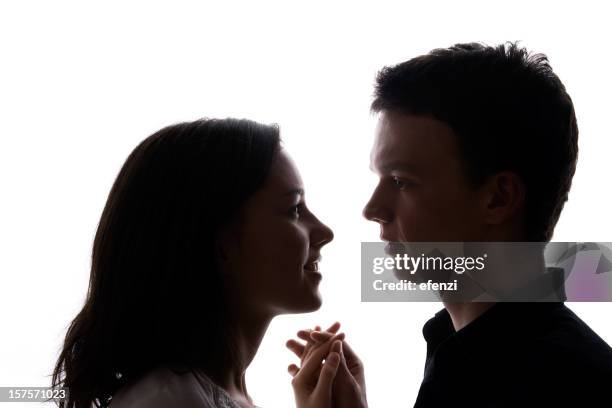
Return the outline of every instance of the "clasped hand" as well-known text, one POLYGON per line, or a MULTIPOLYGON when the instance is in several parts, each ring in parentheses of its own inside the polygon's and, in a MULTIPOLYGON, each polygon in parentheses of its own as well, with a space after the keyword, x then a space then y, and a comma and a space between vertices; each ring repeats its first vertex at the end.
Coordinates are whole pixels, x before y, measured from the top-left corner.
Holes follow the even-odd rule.
POLYGON ((306 343, 291 338, 285 345, 300 358, 300 366, 293 364, 289 365, 288 370, 293 377, 292 382, 297 408, 367 408, 367 402, 363 364, 345 340, 344 333, 338 333, 341 323, 335 323, 323 332, 318 325, 314 330, 300 330, 296 335, 306 343))

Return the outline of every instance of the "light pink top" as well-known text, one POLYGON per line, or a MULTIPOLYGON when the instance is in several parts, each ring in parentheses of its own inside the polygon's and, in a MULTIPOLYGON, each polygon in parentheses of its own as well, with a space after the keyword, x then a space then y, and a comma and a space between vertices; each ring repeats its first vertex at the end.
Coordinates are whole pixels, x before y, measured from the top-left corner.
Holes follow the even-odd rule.
POLYGON ((176 370, 165 366, 161 366, 146 374, 140 379, 119 389, 112 398, 109 408, 173 408, 177 407, 186 408, 240 408, 239 404, 229 396, 227 392, 216 384, 200 370, 176 370))

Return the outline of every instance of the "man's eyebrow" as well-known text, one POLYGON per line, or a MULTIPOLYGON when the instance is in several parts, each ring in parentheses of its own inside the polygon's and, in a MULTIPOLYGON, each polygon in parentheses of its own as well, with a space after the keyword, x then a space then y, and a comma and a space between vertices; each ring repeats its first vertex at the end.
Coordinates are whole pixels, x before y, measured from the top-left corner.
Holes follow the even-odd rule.
POLYGON ((302 188, 293 188, 285 193, 284 196, 291 196, 295 195, 304 196, 304 189, 302 188))
MULTIPOLYGON (((388 163, 384 163, 378 166, 378 170, 385 173, 395 170, 401 170, 413 173, 419 173, 419 168, 415 165, 409 163, 401 162, 390 162, 388 163)), ((375 171, 374 165, 370 164, 370 170, 375 171)))

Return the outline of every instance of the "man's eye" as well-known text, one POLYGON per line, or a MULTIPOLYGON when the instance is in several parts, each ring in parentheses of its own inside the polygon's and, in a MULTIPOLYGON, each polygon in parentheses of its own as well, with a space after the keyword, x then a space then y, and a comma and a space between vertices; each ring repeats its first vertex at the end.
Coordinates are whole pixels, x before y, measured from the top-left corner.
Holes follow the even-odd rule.
POLYGON ((396 187, 400 189, 404 189, 409 183, 396 177, 392 177, 392 181, 396 187))

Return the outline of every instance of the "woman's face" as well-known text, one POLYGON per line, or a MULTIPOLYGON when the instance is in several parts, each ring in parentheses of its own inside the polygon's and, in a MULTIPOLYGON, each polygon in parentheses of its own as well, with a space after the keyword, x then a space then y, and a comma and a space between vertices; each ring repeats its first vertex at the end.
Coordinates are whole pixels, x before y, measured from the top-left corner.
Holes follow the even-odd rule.
POLYGON ((318 264, 321 248, 333 239, 333 232, 316 218, 306 206, 302 180, 294 163, 284 150, 280 149, 272 163, 269 174, 262 188, 252 195, 239 212, 235 223, 224 232, 221 239, 222 256, 221 267, 228 280, 229 289, 235 302, 242 308, 248 308, 249 312, 271 315, 314 311, 320 307, 321 299, 318 287, 322 277, 318 264))

